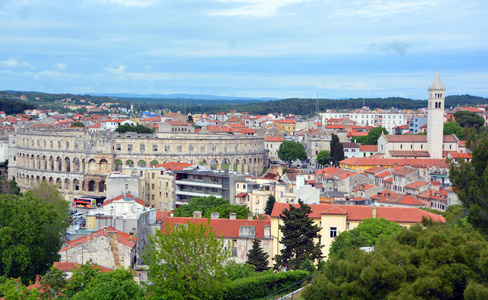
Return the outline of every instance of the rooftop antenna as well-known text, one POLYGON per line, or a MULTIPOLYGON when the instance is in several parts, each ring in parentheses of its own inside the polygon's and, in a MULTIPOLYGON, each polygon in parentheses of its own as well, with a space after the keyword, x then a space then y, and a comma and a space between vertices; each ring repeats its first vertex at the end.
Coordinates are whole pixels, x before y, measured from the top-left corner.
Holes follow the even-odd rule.
POLYGON ((317 115, 319 112, 319 102, 318 97, 318 93, 317 91, 316 98, 316 102, 315 111, 317 115))

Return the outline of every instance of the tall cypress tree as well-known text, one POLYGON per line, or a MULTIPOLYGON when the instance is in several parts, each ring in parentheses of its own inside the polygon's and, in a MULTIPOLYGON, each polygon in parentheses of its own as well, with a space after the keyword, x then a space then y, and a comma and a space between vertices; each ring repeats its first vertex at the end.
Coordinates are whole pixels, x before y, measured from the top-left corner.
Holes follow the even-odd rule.
POLYGON ((344 159, 344 153, 343 146, 340 142, 338 136, 334 134, 332 134, 332 139, 330 143, 330 160, 335 164, 344 159))
POLYGON ((290 205, 289 209, 284 209, 280 217, 283 224, 278 226, 283 235, 280 241, 284 246, 280 255, 276 255, 275 259, 276 263, 275 268, 280 267, 284 267, 288 269, 300 269, 303 264, 307 259, 313 262, 322 259, 322 246, 313 241, 320 238, 320 229, 318 225, 314 224, 312 219, 307 216, 311 213, 311 207, 299 200, 299 208, 290 205))
POLYGON ((265 253, 261 246, 260 247, 260 243, 258 239, 254 239, 252 248, 249 250, 248 255, 248 260, 246 263, 250 264, 254 266, 256 271, 259 272, 269 270, 268 263, 269 254, 265 253))
POLYGON ((265 214, 270 215, 271 215, 274 205, 276 201, 274 196, 273 195, 269 195, 266 205, 265 210, 265 214))

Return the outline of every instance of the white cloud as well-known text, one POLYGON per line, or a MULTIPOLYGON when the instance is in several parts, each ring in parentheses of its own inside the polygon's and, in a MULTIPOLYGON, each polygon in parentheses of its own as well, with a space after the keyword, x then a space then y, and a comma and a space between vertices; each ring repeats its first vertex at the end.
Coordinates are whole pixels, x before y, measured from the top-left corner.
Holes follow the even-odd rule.
POLYGON ((125 65, 120 65, 117 67, 113 66, 109 66, 104 68, 105 71, 116 75, 121 75, 126 72, 127 66, 125 65))
POLYGON ((371 0, 369 1, 358 1, 350 2, 347 8, 338 10, 336 13, 337 16, 348 17, 383 17, 392 14, 411 12, 418 11, 428 6, 432 6, 438 3, 436 0, 416 0, 407 1, 385 0, 371 0))
POLYGON ((2 61, 0 61, 0 66, 2 66, 10 68, 18 68, 16 67, 32 69, 35 68, 27 62, 25 61, 19 61, 11 57, 9 59, 2 61))
POLYGON ((146 7, 154 5, 160 2, 160 0, 86 0, 89 2, 94 2, 103 3, 114 4, 131 7, 146 7))
POLYGON ((54 68, 59 71, 63 71, 66 70, 66 64, 62 63, 59 63, 55 64, 54 68))
POLYGON ((210 15, 215 16, 240 16, 259 17, 263 17, 272 16, 278 14, 279 10, 284 7, 295 4, 312 1, 314 0, 217 0, 217 1, 226 3, 237 4, 238 6, 234 8, 228 9, 216 10, 211 12, 210 15))

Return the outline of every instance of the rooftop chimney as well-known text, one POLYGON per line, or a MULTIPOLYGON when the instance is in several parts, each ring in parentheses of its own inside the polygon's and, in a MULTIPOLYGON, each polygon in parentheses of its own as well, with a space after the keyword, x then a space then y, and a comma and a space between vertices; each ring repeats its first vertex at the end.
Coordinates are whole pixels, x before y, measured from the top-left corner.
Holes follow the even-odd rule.
POLYGON ((248 215, 248 220, 251 221, 253 220, 253 215, 254 214, 250 213, 248 215))
POLYGON ((200 211, 194 211, 193 214, 193 218, 194 218, 198 219, 202 217, 202 212, 200 211))
POLYGON ((211 212, 211 219, 219 219, 219 212, 211 212))
POLYGON ((232 220, 236 220, 236 213, 230 213, 229 215, 229 219, 232 220))

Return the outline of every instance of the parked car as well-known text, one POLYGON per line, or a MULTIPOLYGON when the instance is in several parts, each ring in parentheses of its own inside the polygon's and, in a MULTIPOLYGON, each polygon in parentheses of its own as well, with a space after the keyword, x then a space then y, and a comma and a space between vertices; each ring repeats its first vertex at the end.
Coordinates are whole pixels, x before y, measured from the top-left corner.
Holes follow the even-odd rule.
POLYGON ((75 213, 72 215, 72 219, 79 219, 83 218, 83 213, 75 213))

